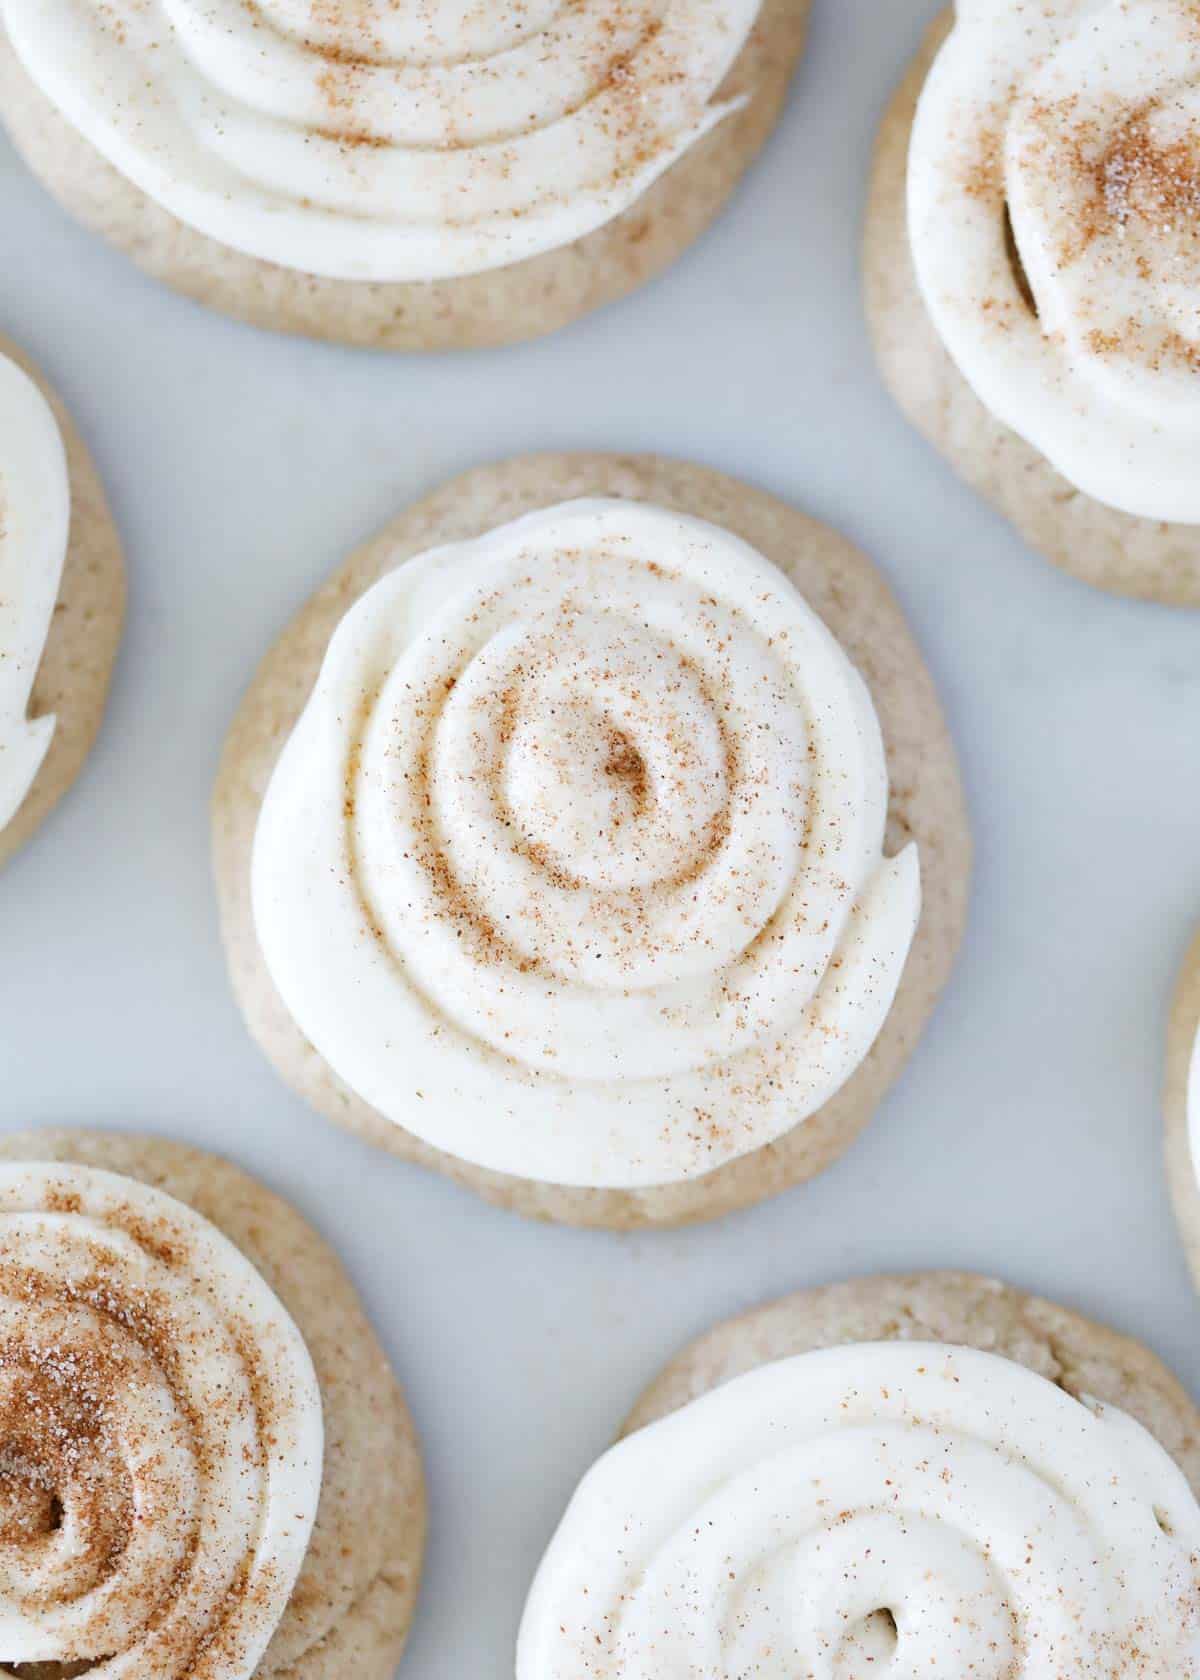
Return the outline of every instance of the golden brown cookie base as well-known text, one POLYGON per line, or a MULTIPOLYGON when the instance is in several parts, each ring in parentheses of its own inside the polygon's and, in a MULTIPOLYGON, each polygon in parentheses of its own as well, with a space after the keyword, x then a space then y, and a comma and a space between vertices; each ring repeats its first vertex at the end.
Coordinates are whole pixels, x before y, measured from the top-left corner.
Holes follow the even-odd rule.
POLYGON ((1200 1497, 1200 1411, 1165 1365, 1141 1345, 1064 1308, 983 1277, 947 1272, 865 1278, 800 1292, 717 1327, 678 1355, 643 1394, 621 1432, 627 1434, 667 1415, 714 1388, 769 1362, 826 1347, 892 1340, 925 1341, 974 1347, 1021 1363, 1076 1396, 1087 1395, 1116 1406, 1143 1424, 1179 1465, 1200 1497))
POLYGON ((467 473, 404 513, 376 539, 353 555, 299 614, 254 677, 227 739, 214 798, 214 861, 223 933, 236 995, 253 1035, 289 1085, 325 1115, 405 1159, 441 1170, 494 1203, 533 1217, 623 1229, 700 1221, 758 1202, 820 1172, 851 1144, 903 1067, 948 975, 965 924, 970 845, 956 759, 930 677, 892 594, 876 569, 844 539, 769 495, 707 469, 655 457, 547 456, 520 459, 467 473), (890 1016, 865 1062, 831 1102, 781 1139, 694 1181, 637 1191, 574 1189, 507 1177, 445 1155, 382 1117, 349 1090, 298 1031, 273 987, 256 940, 250 900, 250 857, 260 804, 275 761, 308 698, 334 628, 357 598, 395 565, 433 546, 468 539, 524 514, 577 496, 625 496, 704 518, 743 537, 784 570, 827 624, 867 681, 880 716, 891 779, 889 850, 915 839, 920 847, 924 902, 920 926, 890 1016))
POLYGON ((908 418, 971 486, 1007 516, 1031 547, 1086 583, 1117 593, 1173 605, 1200 606, 1200 527, 1137 519, 1105 506, 1073 488, 1038 451, 995 419, 977 398, 943 346, 921 298, 911 260, 906 213, 907 159, 917 102, 935 56, 953 25, 949 10, 936 21, 886 114, 877 142, 865 232, 865 294, 868 319, 883 380, 908 418))
POLYGON ((29 716, 56 715, 57 722, 49 750, 21 807, 0 832, 0 867, 32 836, 78 776, 100 727, 123 624, 125 599, 125 574, 120 543, 96 469, 81 438, 64 407, 36 369, 16 346, 0 336, 0 354, 17 363, 36 383, 53 410, 66 449, 71 497, 69 540, 56 611, 32 693, 29 716))
POLYGON ((0 30, 0 117, 35 175, 72 215, 126 253, 145 271, 208 306, 258 326, 373 348, 425 350, 494 346, 542 336, 633 291, 660 273, 699 237, 727 200, 777 122, 806 34, 809 0, 765 0, 758 21, 719 97, 749 96, 748 104, 701 140, 618 219, 570 246, 487 274, 427 283, 376 284, 315 278, 240 254, 183 225, 124 178, 58 114, 25 72, 0 30))
POLYGON ((291 1206, 222 1158, 150 1136, 87 1130, 56 1129, 0 1138, 0 1159, 70 1162, 117 1172, 162 1189, 202 1214, 246 1255, 280 1298, 303 1335, 316 1368, 324 1408, 326 1448, 321 1498, 310 1546, 291 1598, 254 1680, 392 1680, 411 1622, 419 1583, 425 1528, 425 1498, 417 1438, 403 1396, 340 1261, 291 1206))
POLYGON ((1200 934, 1189 948, 1178 981, 1167 1034, 1167 1060, 1164 1095, 1166 1119, 1166 1155, 1169 1185, 1176 1216, 1193 1276, 1200 1289, 1200 1190, 1189 1143, 1187 1101, 1190 1064, 1200 1022, 1200 934))

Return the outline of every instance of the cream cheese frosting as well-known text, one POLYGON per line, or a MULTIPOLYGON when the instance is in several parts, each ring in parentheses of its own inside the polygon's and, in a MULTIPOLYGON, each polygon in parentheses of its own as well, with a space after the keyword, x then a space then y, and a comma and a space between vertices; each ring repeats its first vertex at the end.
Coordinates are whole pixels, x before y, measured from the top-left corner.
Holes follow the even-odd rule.
POLYGON ((57 601, 68 542, 71 494, 64 447, 55 418, 40 391, 16 364, 0 354, 0 831, 9 823, 23 803, 49 749, 55 726, 54 717, 27 718, 30 698, 57 601))
POLYGON ((323 1436, 319 1388, 303 1339, 281 1304, 244 1256, 200 1215, 155 1188, 106 1172, 64 1164, 0 1165, 0 1635, 0 1663, 87 1663, 94 1680, 250 1680, 292 1592, 306 1550, 321 1487, 323 1436))
POLYGON ((956 23, 923 89, 912 137, 909 172, 909 227, 916 275, 931 318, 958 368, 993 415, 1036 447, 1073 486, 1103 503, 1147 519, 1200 524, 1200 30, 1192 0, 958 0, 956 23))
POLYGON ((623 1187, 669 1183, 701 1174, 778 1137, 825 1103, 868 1054, 892 1002, 920 914, 916 848, 883 858, 888 789, 883 743, 868 690, 837 643, 781 572, 743 541, 707 523, 627 500, 585 500, 554 507, 400 565, 357 601, 332 637, 314 692, 279 760, 261 809, 251 865, 255 927, 271 977, 297 1026, 347 1085, 382 1114, 449 1154, 512 1175, 558 1184, 623 1187))
POLYGON ((1189 1065, 1186 1095, 1186 1109, 1191 1159, 1197 1182, 1200 1188, 1200 1030, 1198 1028, 1189 1065))
POLYGON ((536 1576, 519 1633, 516 1680, 864 1680, 867 1675, 912 1680, 1194 1680, 1200 1673, 1200 1510, 1181 1471, 1143 1427, 1114 1408, 1078 1399, 1012 1361, 969 1349, 909 1343, 841 1346, 762 1366, 629 1437, 603 1457, 582 1482, 536 1576))
POLYGON ((147 0, 117 7, 100 0, 0 0, 0 15, 25 70, 71 124, 126 177, 181 222, 239 251, 318 276, 377 281, 425 281, 483 272, 567 245, 615 218, 732 108, 718 93, 755 24, 761 0, 516 0, 503 5, 460 0, 147 0))

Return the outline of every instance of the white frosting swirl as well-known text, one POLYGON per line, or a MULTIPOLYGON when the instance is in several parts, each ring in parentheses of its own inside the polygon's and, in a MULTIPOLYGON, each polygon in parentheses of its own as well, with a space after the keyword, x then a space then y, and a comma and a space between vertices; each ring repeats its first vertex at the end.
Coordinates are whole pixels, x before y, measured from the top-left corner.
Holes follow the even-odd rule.
POLYGON ((123 174, 181 221, 239 251, 316 275, 379 281, 429 280, 486 271, 571 243, 617 216, 733 106, 713 101, 753 28, 761 0, 516 0, 503 6, 460 0, 152 0, 116 7, 101 0, 0 0, 0 14, 27 72, 72 124, 123 174))
POLYGON ((0 831, 9 823, 22 804, 47 754, 56 724, 52 715, 31 721, 26 713, 55 608, 67 549, 70 512, 69 478, 64 448, 55 418, 37 386, 11 361, 0 354, 0 831))
POLYGON ((824 1103, 868 1053, 893 999, 920 911, 916 848, 882 861, 888 778, 878 725, 867 689, 828 631, 778 570, 739 539, 708 524, 633 502, 594 500, 560 505, 398 567, 352 607, 331 641, 314 693, 276 768, 260 816, 253 862, 254 911, 262 952, 292 1018, 345 1082, 382 1113, 446 1151, 494 1169, 552 1183, 621 1186, 665 1183, 706 1171, 778 1136, 824 1103))
POLYGON ((67 1164, 0 1164, 0 1660, 6 1664, 90 1662, 94 1680, 250 1680, 287 1603, 307 1547, 321 1487, 323 1440, 320 1395, 309 1355, 292 1320, 248 1260, 201 1216, 156 1189, 113 1174, 67 1164))
POLYGON ((516 1680, 866 1680, 1195 1680, 1200 1673, 1200 1511, 1180 1470, 1141 1425, 1109 1407, 1077 1401, 1045 1379, 1005 1359, 963 1348, 893 1343, 833 1348, 760 1367, 625 1440, 598 1462, 577 1491, 533 1585, 519 1636, 516 1680))
POLYGON ((960 370, 992 414, 1035 446, 1078 489, 1125 512, 1157 520, 1200 524, 1200 30, 1192 0, 959 0, 956 25, 927 80, 913 130, 909 175, 909 222, 916 273, 931 317, 960 370))

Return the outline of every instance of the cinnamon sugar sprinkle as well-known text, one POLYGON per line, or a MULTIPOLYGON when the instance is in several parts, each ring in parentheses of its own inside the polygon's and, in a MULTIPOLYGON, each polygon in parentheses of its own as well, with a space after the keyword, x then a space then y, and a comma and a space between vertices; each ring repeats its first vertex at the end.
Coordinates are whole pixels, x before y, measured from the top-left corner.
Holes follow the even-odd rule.
MULTIPOLYGON (((1151 286, 1157 280, 1192 288, 1200 298, 1200 134, 1191 129, 1179 139, 1164 139, 1156 132, 1167 111, 1161 100, 1148 101, 1117 129, 1083 110, 1080 97, 1030 102, 1025 113, 1032 134, 1023 148, 1026 163, 1053 171, 1060 185, 1047 204, 1056 266, 1063 272, 1108 241, 1114 249, 1101 251, 1101 260, 1151 286)), ((1200 344, 1163 324, 1132 318, 1115 324, 1108 315, 1085 337, 1094 353, 1107 356, 1134 355, 1153 370, 1173 364, 1200 372, 1200 344)), ((1013 277, 1027 307, 1039 313, 1007 210, 1002 126, 990 123, 978 136, 963 186, 971 197, 992 200, 1005 220, 1006 249, 1013 277)), ((981 305, 1002 319, 994 299, 981 305)))
MULTIPOLYGON (((1113 135, 1101 131, 1094 120, 1077 117, 1070 101, 1045 109, 1044 119, 1052 123, 1071 122, 1068 164, 1080 207, 1073 227, 1062 240, 1059 260, 1066 266, 1103 240, 1114 240, 1124 248, 1119 260, 1147 284, 1160 276, 1193 287, 1200 297, 1200 139, 1194 136, 1164 144, 1155 137, 1155 118, 1162 112, 1159 102, 1148 103, 1113 135)), ((1097 356, 1135 356, 1154 372, 1173 364, 1200 373, 1200 342, 1192 341, 1167 325, 1131 317, 1122 323, 1105 322, 1087 334, 1088 345, 1097 356)))
MULTIPOLYGON (((680 673, 672 688, 691 682, 704 697, 721 738, 727 799, 694 836, 694 846, 676 869, 646 886, 588 882, 523 826, 509 809, 504 784, 504 749, 509 747, 544 668, 535 656, 515 664, 504 690, 481 701, 483 713, 475 738, 475 779, 488 778, 490 799, 513 853, 529 861, 555 890, 591 895, 591 911, 578 936, 585 944, 572 952, 578 962, 611 926, 632 938, 652 936, 655 913, 664 893, 683 890, 709 870, 729 839, 734 801, 753 801, 755 791, 739 773, 739 751, 730 731, 727 703, 704 681, 697 665, 676 649, 671 652, 680 673), (488 733, 494 728, 501 752, 495 766, 488 733)), ((554 963, 542 964, 512 945, 495 914, 453 867, 436 815, 434 785, 441 772, 435 756, 434 733, 445 699, 458 680, 451 676, 430 697, 412 697, 412 713, 426 723, 424 749, 400 773, 413 794, 421 849, 416 859, 435 896, 438 914, 454 931, 472 962, 509 966, 520 974, 555 978, 554 963)), ((590 731, 599 726, 605 751, 598 769, 614 791, 609 839, 626 823, 651 817, 659 796, 648 765, 630 735, 611 722, 598 726, 594 719, 577 726, 559 710, 546 723, 555 751, 542 753, 535 738, 523 744, 547 769, 549 788, 536 815, 549 823, 557 806, 571 800, 570 765, 589 755, 590 731)), ((694 743, 682 732, 668 728, 661 737, 666 757, 675 767, 671 791, 678 800, 695 805, 699 796, 692 779, 698 772, 694 743)), ((568 601, 554 624, 550 664, 570 655, 576 615, 586 608, 568 601)), ((535 925, 551 916, 534 901, 523 906, 522 919, 535 925)), ((628 697, 636 708, 659 704, 635 688, 628 697)), ((343 809, 352 818, 357 803, 349 791, 343 809)), ((735 874, 728 887, 735 898, 743 889, 735 874)), ((483 617, 496 603, 482 602, 475 616, 483 617)), ((350 788, 360 774, 356 760, 350 767, 350 788)), ((376 925, 375 938, 386 944, 386 931, 376 925)))
POLYGON ((1151 113, 1146 112, 1125 127, 1095 167, 1096 183, 1109 223, 1125 230, 1136 215, 1155 233, 1179 232, 1200 240, 1200 139, 1180 140, 1164 146, 1154 140, 1151 128, 1151 113))
MULTIPOLYGON (((686 72, 664 42, 661 18, 641 23, 644 7, 633 0, 607 0, 598 44, 583 61, 588 93, 576 108, 554 116, 557 122, 574 115, 586 104, 600 120, 598 127, 614 158, 612 184, 643 169, 667 144, 658 115, 665 91, 686 82, 686 72), (637 24, 633 46, 616 44, 627 41, 637 24)), ((394 141, 359 121, 366 78, 385 66, 400 71, 420 67, 393 64, 372 22, 374 8, 359 0, 313 0, 311 15, 315 31, 299 43, 325 66, 315 78, 323 110, 312 133, 347 150, 389 148, 394 141)), ((479 133, 469 104, 461 109, 442 113, 449 134, 440 149, 460 151, 476 146, 498 146, 540 127, 535 115, 516 135, 479 133)), ((531 40, 537 16, 523 0, 504 0, 513 39, 531 40), (533 21, 523 30, 526 14, 533 21)), ((510 53, 496 53, 496 69, 478 60, 474 68, 495 77, 515 77, 510 53)), ((540 54, 533 65, 529 106, 536 114, 542 62, 540 54)), ((429 65, 443 67, 442 42, 430 40, 429 65)), ((495 0, 480 0, 490 29, 495 27, 495 0)))
MULTIPOLYGON (((129 1401, 149 1379, 167 1388, 201 1487, 213 1477, 209 1452, 220 1452, 236 1417, 253 1416, 255 1442, 270 1438, 273 1414, 270 1391, 235 1319, 221 1325, 250 1383, 250 1400, 226 1391, 198 1417, 189 1406, 183 1368, 206 1355, 208 1331, 182 1322, 171 1297, 151 1283, 132 1285, 122 1263, 101 1243, 73 1230, 64 1244, 62 1265, 50 1270, 23 1264, 19 1247, 0 1247, 0 1298, 28 1317, 31 1334, 0 1337, 0 1543, 12 1557, 29 1557, 29 1586, 20 1610, 35 1622, 42 1613, 88 1598, 85 1649, 56 1662, 8 1665, 2 1670, 28 1680, 71 1680, 127 1648, 130 1626, 139 1642, 154 1639, 153 1680, 195 1680, 220 1673, 239 1654, 233 1649, 210 1670, 205 1652, 220 1652, 231 1614, 259 1601, 265 1614, 278 1611, 272 1571, 252 1571, 252 1557, 224 1561, 235 1582, 223 1601, 201 1620, 180 1602, 198 1560, 196 1514, 178 1507, 180 1556, 172 1578, 153 1587, 134 1575, 122 1580, 125 1554, 152 1503, 133 1477, 157 1486, 160 1501, 170 1493, 160 1417, 129 1401), (69 1520, 73 1549, 57 1556, 58 1533, 69 1520)), ((161 1266, 190 1268, 187 1237, 166 1218, 150 1220, 129 1208, 105 1214, 161 1266)), ((45 1197, 46 1210, 70 1216, 80 1210, 79 1196, 65 1189, 45 1197)), ((261 1455, 246 1466, 258 1477, 261 1455)))

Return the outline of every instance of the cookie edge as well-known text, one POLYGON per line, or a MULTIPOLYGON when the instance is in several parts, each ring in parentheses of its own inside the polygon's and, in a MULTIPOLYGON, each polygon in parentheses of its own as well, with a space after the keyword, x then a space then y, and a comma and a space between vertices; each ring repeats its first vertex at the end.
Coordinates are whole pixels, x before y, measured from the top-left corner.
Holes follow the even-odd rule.
POLYGON ((122 547, 97 468, 68 410, 34 362, 20 347, 0 334, 0 352, 30 377, 51 408, 66 450, 71 501, 68 546, 54 619, 40 660, 28 712, 32 719, 52 711, 60 719, 46 755, 21 805, 0 834, 0 869, 30 841, 77 780, 92 750, 105 717, 114 669, 123 633, 126 603, 126 574, 122 547), (84 664, 88 678, 69 706, 51 702, 48 693, 84 664))
MULTIPOLYGON (((419 1439, 402 1389, 385 1351, 362 1311, 363 1324, 370 1339, 368 1351, 388 1371, 400 1461, 396 1466, 398 1493, 390 1561, 351 1602, 325 1634, 281 1667, 273 1662, 270 1644, 255 1671, 260 1680, 341 1680, 347 1654, 355 1658, 354 1672, 367 1680, 391 1680, 410 1632, 420 1588, 427 1527, 427 1503, 419 1439), (371 1629, 381 1629, 380 1603, 387 1619, 376 1640, 370 1640, 371 1629)), ((264 1206, 267 1217, 282 1211, 319 1261, 334 1268, 362 1309, 358 1292, 334 1249, 289 1201, 223 1155, 158 1135, 96 1127, 54 1127, 0 1135, 0 1160, 73 1162, 78 1160, 137 1179, 192 1205, 176 1186, 194 1170, 217 1175, 264 1206), (137 1150, 139 1170, 132 1170, 126 1151, 137 1150)), ((196 1209, 230 1240, 257 1270, 262 1262, 210 1209, 196 1209)), ((306 1303, 298 1297, 285 1303, 308 1344, 306 1303)))
MULTIPOLYGON (((899 1076, 951 972, 965 926, 970 872, 970 837, 956 755, 929 671, 882 573, 846 539, 772 495, 707 468, 654 456, 584 454, 527 456, 475 469, 455 478, 407 508, 376 537, 355 551, 300 611, 258 668, 228 734, 213 797, 213 856, 222 936, 235 993, 251 1033, 288 1085, 321 1113, 403 1158, 440 1171, 495 1204, 535 1218, 623 1230, 698 1222, 756 1203, 820 1173, 850 1147, 899 1076), (254 933, 249 897, 250 846, 266 781, 315 679, 332 630, 349 606, 380 575, 423 549, 470 535, 573 494, 624 494, 737 527, 783 520, 796 540, 818 545, 852 567, 905 659, 907 694, 929 715, 922 773, 946 803, 937 853, 952 860, 943 880, 926 880, 921 924, 889 1020, 863 1066, 830 1102, 781 1138, 696 1180, 638 1191, 568 1188, 493 1173, 444 1154, 380 1116, 341 1083, 294 1026, 269 979, 254 933), (261 733, 270 695, 293 658, 305 664, 284 720, 271 726, 265 749, 261 733), (488 497, 488 517, 463 523, 454 512, 482 489, 488 497), (930 995, 919 1009, 913 999, 922 987, 930 995), (281 1033, 291 1042, 286 1054, 278 1050, 281 1033), (672 497, 669 486, 678 477, 684 488, 672 497), (313 1087, 326 1084, 331 1092, 318 1099, 313 1087)), ((862 599, 843 605, 849 619, 863 612, 862 599)), ((737 532, 755 544, 755 530, 737 532)), ((893 810, 902 796, 893 783, 893 810)))
POLYGON ((1126 1411, 1151 1432, 1182 1470, 1200 1498, 1200 1410, 1168 1367, 1145 1346, 1074 1311, 991 1278, 966 1272, 938 1271, 864 1277, 799 1291, 722 1323, 690 1343, 666 1365, 642 1393, 621 1428, 619 1439, 659 1420, 724 1383, 772 1361, 819 1348, 878 1340, 928 1340, 1001 1354, 1038 1371, 1038 1364, 998 1346, 994 1318, 1007 1319, 1014 1339, 1044 1354, 1042 1374, 1077 1397, 1083 1393, 1126 1411), (836 1338, 811 1336, 812 1321, 831 1323, 851 1316, 869 1321, 873 1334, 836 1338), (977 1327, 977 1335, 939 1335, 938 1319, 977 1327), (1162 1414, 1178 1425, 1174 1441, 1162 1439, 1162 1414), (1102 1369, 1118 1370, 1126 1380, 1114 1386, 1104 1383, 1102 1369), (759 1342, 772 1350, 764 1357, 754 1351, 759 1342), (912 1313, 912 1301, 918 1301, 923 1312, 912 1313))
POLYGON ((489 348, 540 338, 632 293, 661 275, 701 237, 734 194, 779 121, 806 42, 811 0, 766 0, 748 40, 717 97, 722 100, 749 93, 749 102, 696 143, 621 216, 570 245, 485 274, 432 282, 374 283, 322 279, 243 255, 186 226, 136 188, 63 119, 25 71, 0 27, 0 118, 32 173, 71 216, 129 257, 142 271, 207 307, 262 328, 368 348, 413 351, 489 348))
POLYGON ((1200 607, 1200 527, 1139 519, 1106 506, 1079 492, 1032 446, 993 417, 975 395, 945 350, 921 298, 911 258, 907 229, 906 185, 909 144, 919 96, 937 53, 954 24, 952 6, 936 17, 886 110, 878 132, 871 165, 862 254, 865 317, 882 381, 907 419, 965 483, 1005 517, 1029 547, 1078 580, 1109 592, 1171 606, 1200 607))
POLYGON ((1200 1290, 1200 1184, 1192 1157, 1188 1120, 1188 1082, 1192 1055, 1200 1025, 1200 931, 1186 953, 1177 980, 1167 1026, 1164 1088, 1165 1152, 1169 1190, 1179 1232, 1196 1287, 1200 1290))

